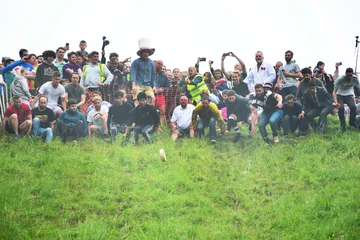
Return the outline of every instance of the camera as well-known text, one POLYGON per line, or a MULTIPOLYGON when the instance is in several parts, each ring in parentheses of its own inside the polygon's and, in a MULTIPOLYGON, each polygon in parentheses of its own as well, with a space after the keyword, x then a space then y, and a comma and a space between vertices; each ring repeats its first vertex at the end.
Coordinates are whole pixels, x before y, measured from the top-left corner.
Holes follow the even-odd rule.
POLYGON ((206 61, 206 58, 205 57, 203 58, 198 57, 200 58, 200 61, 206 61))
POLYGON ((209 64, 213 64, 213 62, 214 61, 210 60, 209 64))
POLYGON ((342 64, 342 62, 337 62, 336 64, 337 66, 341 66, 342 64))

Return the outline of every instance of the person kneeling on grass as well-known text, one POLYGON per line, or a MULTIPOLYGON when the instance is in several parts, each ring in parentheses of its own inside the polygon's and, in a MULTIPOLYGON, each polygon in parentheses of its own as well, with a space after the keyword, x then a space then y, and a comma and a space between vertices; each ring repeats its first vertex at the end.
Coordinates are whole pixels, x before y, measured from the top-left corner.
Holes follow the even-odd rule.
MULTIPOLYGON (((158 112, 155 107, 146 103, 146 95, 144 92, 140 92, 137 96, 137 100, 139 104, 136 108, 131 111, 130 124, 126 127, 129 128, 132 124, 134 127, 134 144, 138 147, 139 134, 142 134, 148 143, 151 144, 151 138, 150 133, 152 133, 156 128, 158 132, 161 132, 160 125, 160 117, 158 112)), ((129 132, 129 129, 125 130, 129 132)))
POLYGON ((194 137, 194 129, 196 125, 196 129, 200 138, 204 133, 204 127, 209 125, 210 131, 211 144, 216 144, 216 120, 221 128, 221 135, 225 134, 226 128, 225 123, 215 103, 210 102, 209 97, 205 95, 202 98, 202 102, 197 105, 193 111, 192 116, 192 120, 190 128, 190 137, 194 137), (196 120, 199 115, 199 121, 196 120))
POLYGON ((108 134, 108 129, 107 124, 109 108, 106 106, 102 105, 102 101, 101 97, 97 96, 92 99, 92 101, 94 108, 88 114, 87 118, 88 126, 88 134, 90 138, 92 134, 92 133, 97 132, 106 137, 108 134))
MULTIPOLYGON (((233 128, 236 133, 236 134, 233 139, 234 143, 240 140, 241 136, 241 134, 237 123, 240 122, 245 122, 249 124, 249 134, 251 131, 253 127, 255 130, 255 123, 252 123, 251 118, 250 104, 249 100, 245 98, 240 95, 236 94, 234 90, 229 90, 227 94, 226 106, 227 108, 228 127, 233 128)), ((253 132, 256 130, 252 131, 253 132)))
POLYGON ((85 117, 82 113, 77 110, 77 102, 71 99, 68 103, 68 109, 61 114, 57 122, 57 130, 63 142, 65 142, 70 138, 74 138, 72 139, 76 140, 81 137, 86 137, 88 132, 88 127, 87 122, 85 117))

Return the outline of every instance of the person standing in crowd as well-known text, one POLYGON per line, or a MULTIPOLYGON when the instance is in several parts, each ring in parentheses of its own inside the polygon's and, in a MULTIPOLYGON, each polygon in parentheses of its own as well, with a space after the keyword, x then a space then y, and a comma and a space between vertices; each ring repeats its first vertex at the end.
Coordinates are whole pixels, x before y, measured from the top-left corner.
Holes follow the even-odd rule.
POLYGON ((280 68, 279 73, 278 71, 279 77, 277 83, 279 87, 282 98, 285 99, 286 95, 291 94, 295 96, 297 91, 297 78, 301 78, 303 77, 297 64, 292 62, 293 55, 293 51, 286 51, 285 54, 285 58, 286 64, 280 68))
POLYGON ((4 138, 6 136, 6 132, 10 134, 14 134, 16 139, 22 136, 30 136, 31 129, 32 123, 32 115, 30 107, 26 104, 22 102, 21 96, 14 96, 13 101, 14 103, 9 106, 5 111, 3 120, 2 125, 2 134, 4 138))
POLYGON ((44 58, 44 62, 40 65, 38 67, 36 72, 35 83, 35 88, 37 89, 41 87, 44 83, 51 81, 53 76, 54 72, 58 72, 58 68, 53 64, 53 62, 56 57, 56 55, 54 51, 48 50, 43 53, 44 58))
POLYGON ((312 74, 310 69, 308 68, 303 68, 301 71, 303 78, 299 85, 297 90, 296 97, 297 101, 302 104, 303 102, 303 97, 304 93, 308 90, 308 84, 311 80, 312 81, 317 85, 315 86, 324 87, 322 83, 319 79, 312 77, 312 74))
POLYGON ((24 77, 28 74, 28 70, 24 68, 21 68, 19 71, 19 75, 15 77, 11 85, 11 91, 13 96, 19 96, 22 98, 22 102, 30 106, 31 95, 29 89, 27 79, 24 77))
POLYGON ((346 125, 344 111, 344 103, 348 106, 350 110, 350 116, 349 125, 355 127, 356 129, 360 129, 360 126, 357 125, 355 120, 356 116, 356 109, 354 97, 354 87, 359 88, 360 86, 358 77, 354 73, 353 68, 347 68, 345 74, 345 75, 339 77, 335 82, 334 88, 333 95, 334 102, 339 109, 338 114, 342 131, 346 131, 346 125))
POLYGON ((17 67, 20 68, 24 68, 28 70, 28 72, 32 72, 34 70, 34 66, 33 65, 29 63, 29 57, 28 50, 26 49, 20 49, 19 53, 20 59, 20 60, 14 62, 5 66, 5 67, 1 69, 1 71, 3 75, 7 72, 11 71, 15 68, 17 67))
POLYGON ((66 110, 66 96, 65 89, 60 83, 60 77, 61 79, 60 73, 56 71, 56 72, 53 73, 52 81, 44 83, 40 88, 38 92, 38 94, 34 99, 31 105, 33 110, 35 105, 38 101, 40 97, 40 96, 45 95, 48 99, 48 107, 53 111, 57 118, 58 117, 59 117, 64 110, 66 110), (60 108, 57 103, 59 98, 61 98, 62 105, 63 109, 60 108))
POLYGON ((42 140, 48 142, 52 141, 53 137, 54 127, 54 123, 56 119, 55 115, 51 109, 47 108, 47 104, 48 100, 46 96, 41 96, 39 99, 39 103, 38 107, 32 110, 32 135, 35 136, 41 136, 42 140))
POLYGON ((229 53, 225 53, 222 55, 221 64, 221 69, 225 76, 226 76, 227 80, 231 81, 232 79, 232 75, 229 73, 225 71, 224 62, 226 57, 228 56, 236 58, 238 62, 234 66, 234 70, 235 70, 239 71, 240 75, 240 79, 243 80, 246 78, 247 74, 247 72, 245 64, 241 59, 232 52, 227 52, 229 53))
POLYGON ((207 85, 204 81, 204 77, 197 73, 196 68, 192 66, 188 68, 189 76, 186 82, 187 84, 186 95, 191 102, 192 102, 195 107, 197 104, 201 99, 201 95, 200 95, 203 90, 208 91, 207 85))
POLYGON ((306 123, 305 129, 309 128, 307 127, 309 122, 314 131, 320 130, 320 133, 324 134, 325 132, 327 120, 327 116, 332 112, 333 108, 333 100, 331 96, 324 87, 316 86, 316 82, 312 79, 308 84, 308 90, 304 93, 303 100, 303 112, 301 113, 301 117, 305 116, 305 125, 306 123), (314 118, 320 116, 319 120, 317 124, 314 118))
POLYGON ((229 90, 234 90, 236 94, 237 94, 243 97, 247 97, 250 93, 248 86, 248 84, 247 84, 241 80, 241 75, 239 71, 238 70, 234 70, 231 75, 232 77, 232 83, 230 80, 227 85, 227 86, 229 90))
POLYGON ((84 115, 78 111, 77 110, 77 105, 75 101, 73 100, 69 100, 68 105, 68 109, 61 114, 57 121, 57 131, 59 135, 63 142, 65 142, 70 139, 78 140, 81 137, 86 137, 88 133, 88 127, 87 122, 84 115))
POLYGON ((155 53, 155 49, 150 47, 150 43, 149 39, 145 38, 141 38, 138 43, 139 43, 139 49, 136 54, 140 57, 132 62, 131 67, 130 73, 131 77, 130 78, 132 82, 133 100, 134 98, 135 105, 138 105, 137 95, 141 92, 145 92, 146 95, 151 97, 154 103, 155 98, 154 93, 156 91, 155 80, 155 62, 148 58, 155 53))
POLYGON ((155 84, 156 88, 155 97, 155 105, 158 109, 160 113, 160 123, 161 125, 166 124, 166 116, 165 118, 166 109, 165 94, 168 90, 170 87, 170 83, 167 78, 166 74, 162 71, 163 64, 163 60, 156 60, 155 65, 155 84))
POLYGON ((107 67, 103 64, 99 63, 99 53, 95 51, 94 51, 92 52, 91 52, 89 56, 90 56, 91 64, 85 65, 83 69, 83 74, 81 78, 80 84, 85 88, 89 88, 88 89, 93 92, 95 91, 99 91, 102 86, 105 85, 109 85, 112 81, 113 80, 113 76, 107 67))
POLYGON ((173 114, 171 118, 172 136, 172 139, 175 141, 180 137, 190 136, 190 125, 193 111, 195 107, 191 104, 188 104, 188 99, 185 95, 180 98, 180 105, 175 108, 173 114))
POLYGON ((70 76, 71 82, 67 84, 64 86, 66 94, 66 102, 67 102, 71 99, 73 99, 77 104, 77 108, 81 108, 85 103, 86 97, 86 92, 84 88, 79 84, 79 80, 80 78, 78 73, 74 72, 75 73, 71 73, 70 76))
MULTIPOLYGON (((281 110, 282 106, 282 95, 274 93, 268 90, 265 90, 263 84, 255 84, 255 91, 256 95, 252 102, 251 110, 252 112, 252 119, 257 119, 257 112, 256 108, 260 106, 263 110, 260 116, 259 123, 259 129, 260 133, 264 140, 268 145, 269 141, 268 136, 266 129, 266 126, 269 122, 272 130, 274 144, 279 142, 278 133, 278 124, 283 116, 283 111, 281 110)), ((256 130, 252 129, 253 133, 256 130)))
POLYGON ((254 90, 253 86, 254 86, 259 83, 264 85, 267 84, 271 84, 273 87, 276 75, 275 71, 271 64, 267 63, 264 63, 264 57, 262 52, 261 51, 257 51, 255 55, 255 59, 257 64, 251 68, 250 72, 244 80, 244 84, 245 82, 247 84, 250 91, 250 92, 254 92, 254 90))
POLYGON ((62 78, 65 80, 71 81, 71 77, 72 73, 76 73, 80 76, 82 76, 82 73, 81 66, 77 64, 76 63, 77 54, 75 52, 71 52, 66 56, 68 56, 68 60, 69 62, 64 65, 61 71, 62 73, 62 78))
POLYGON ((66 52, 65 48, 61 47, 59 47, 56 51, 56 58, 53 62, 54 66, 58 69, 58 71, 61 75, 61 80, 63 77, 63 68, 65 64, 64 57, 65 52, 66 52))

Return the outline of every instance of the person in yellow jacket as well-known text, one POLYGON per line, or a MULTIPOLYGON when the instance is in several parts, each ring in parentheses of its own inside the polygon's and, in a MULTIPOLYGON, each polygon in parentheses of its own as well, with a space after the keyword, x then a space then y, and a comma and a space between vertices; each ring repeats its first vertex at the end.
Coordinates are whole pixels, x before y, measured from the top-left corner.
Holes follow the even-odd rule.
POLYGON ((188 68, 189 76, 187 80, 186 81, 187 86, 186 89, 186 95, 190 101, 191 102, 192 102, 195 107, 201 98, 200 93, 204 90, 208 90, 207 86, 202 75, 198 74, 196 68, 193 66, 188 68))
POLYGON ((202 100, 194 109, 192 114, 192 118, 190 126, 190 137, 194 137, 194 133, 195 125, 199 136, 204 135, 204 130, 205 126, 209 126, 210 132, 211 143, 216 144, 216 121, 221 129, 221 135, 225 134, 226 128, 225 123, 216 105, 210 101, 208 96, 204 95, 201 100, 202 100))

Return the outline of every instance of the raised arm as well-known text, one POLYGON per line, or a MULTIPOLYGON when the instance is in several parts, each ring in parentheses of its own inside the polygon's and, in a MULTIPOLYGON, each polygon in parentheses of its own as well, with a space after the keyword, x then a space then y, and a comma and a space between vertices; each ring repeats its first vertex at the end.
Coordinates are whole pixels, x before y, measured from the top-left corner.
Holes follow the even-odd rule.
POLYGON ((228 53, 224 53, 222 56, 221 63, 221 69, 224 74, 228 80, 229 79, 232 77, 225 71, 224 62, 225 59, 227 55, 228 57, 228 53))

